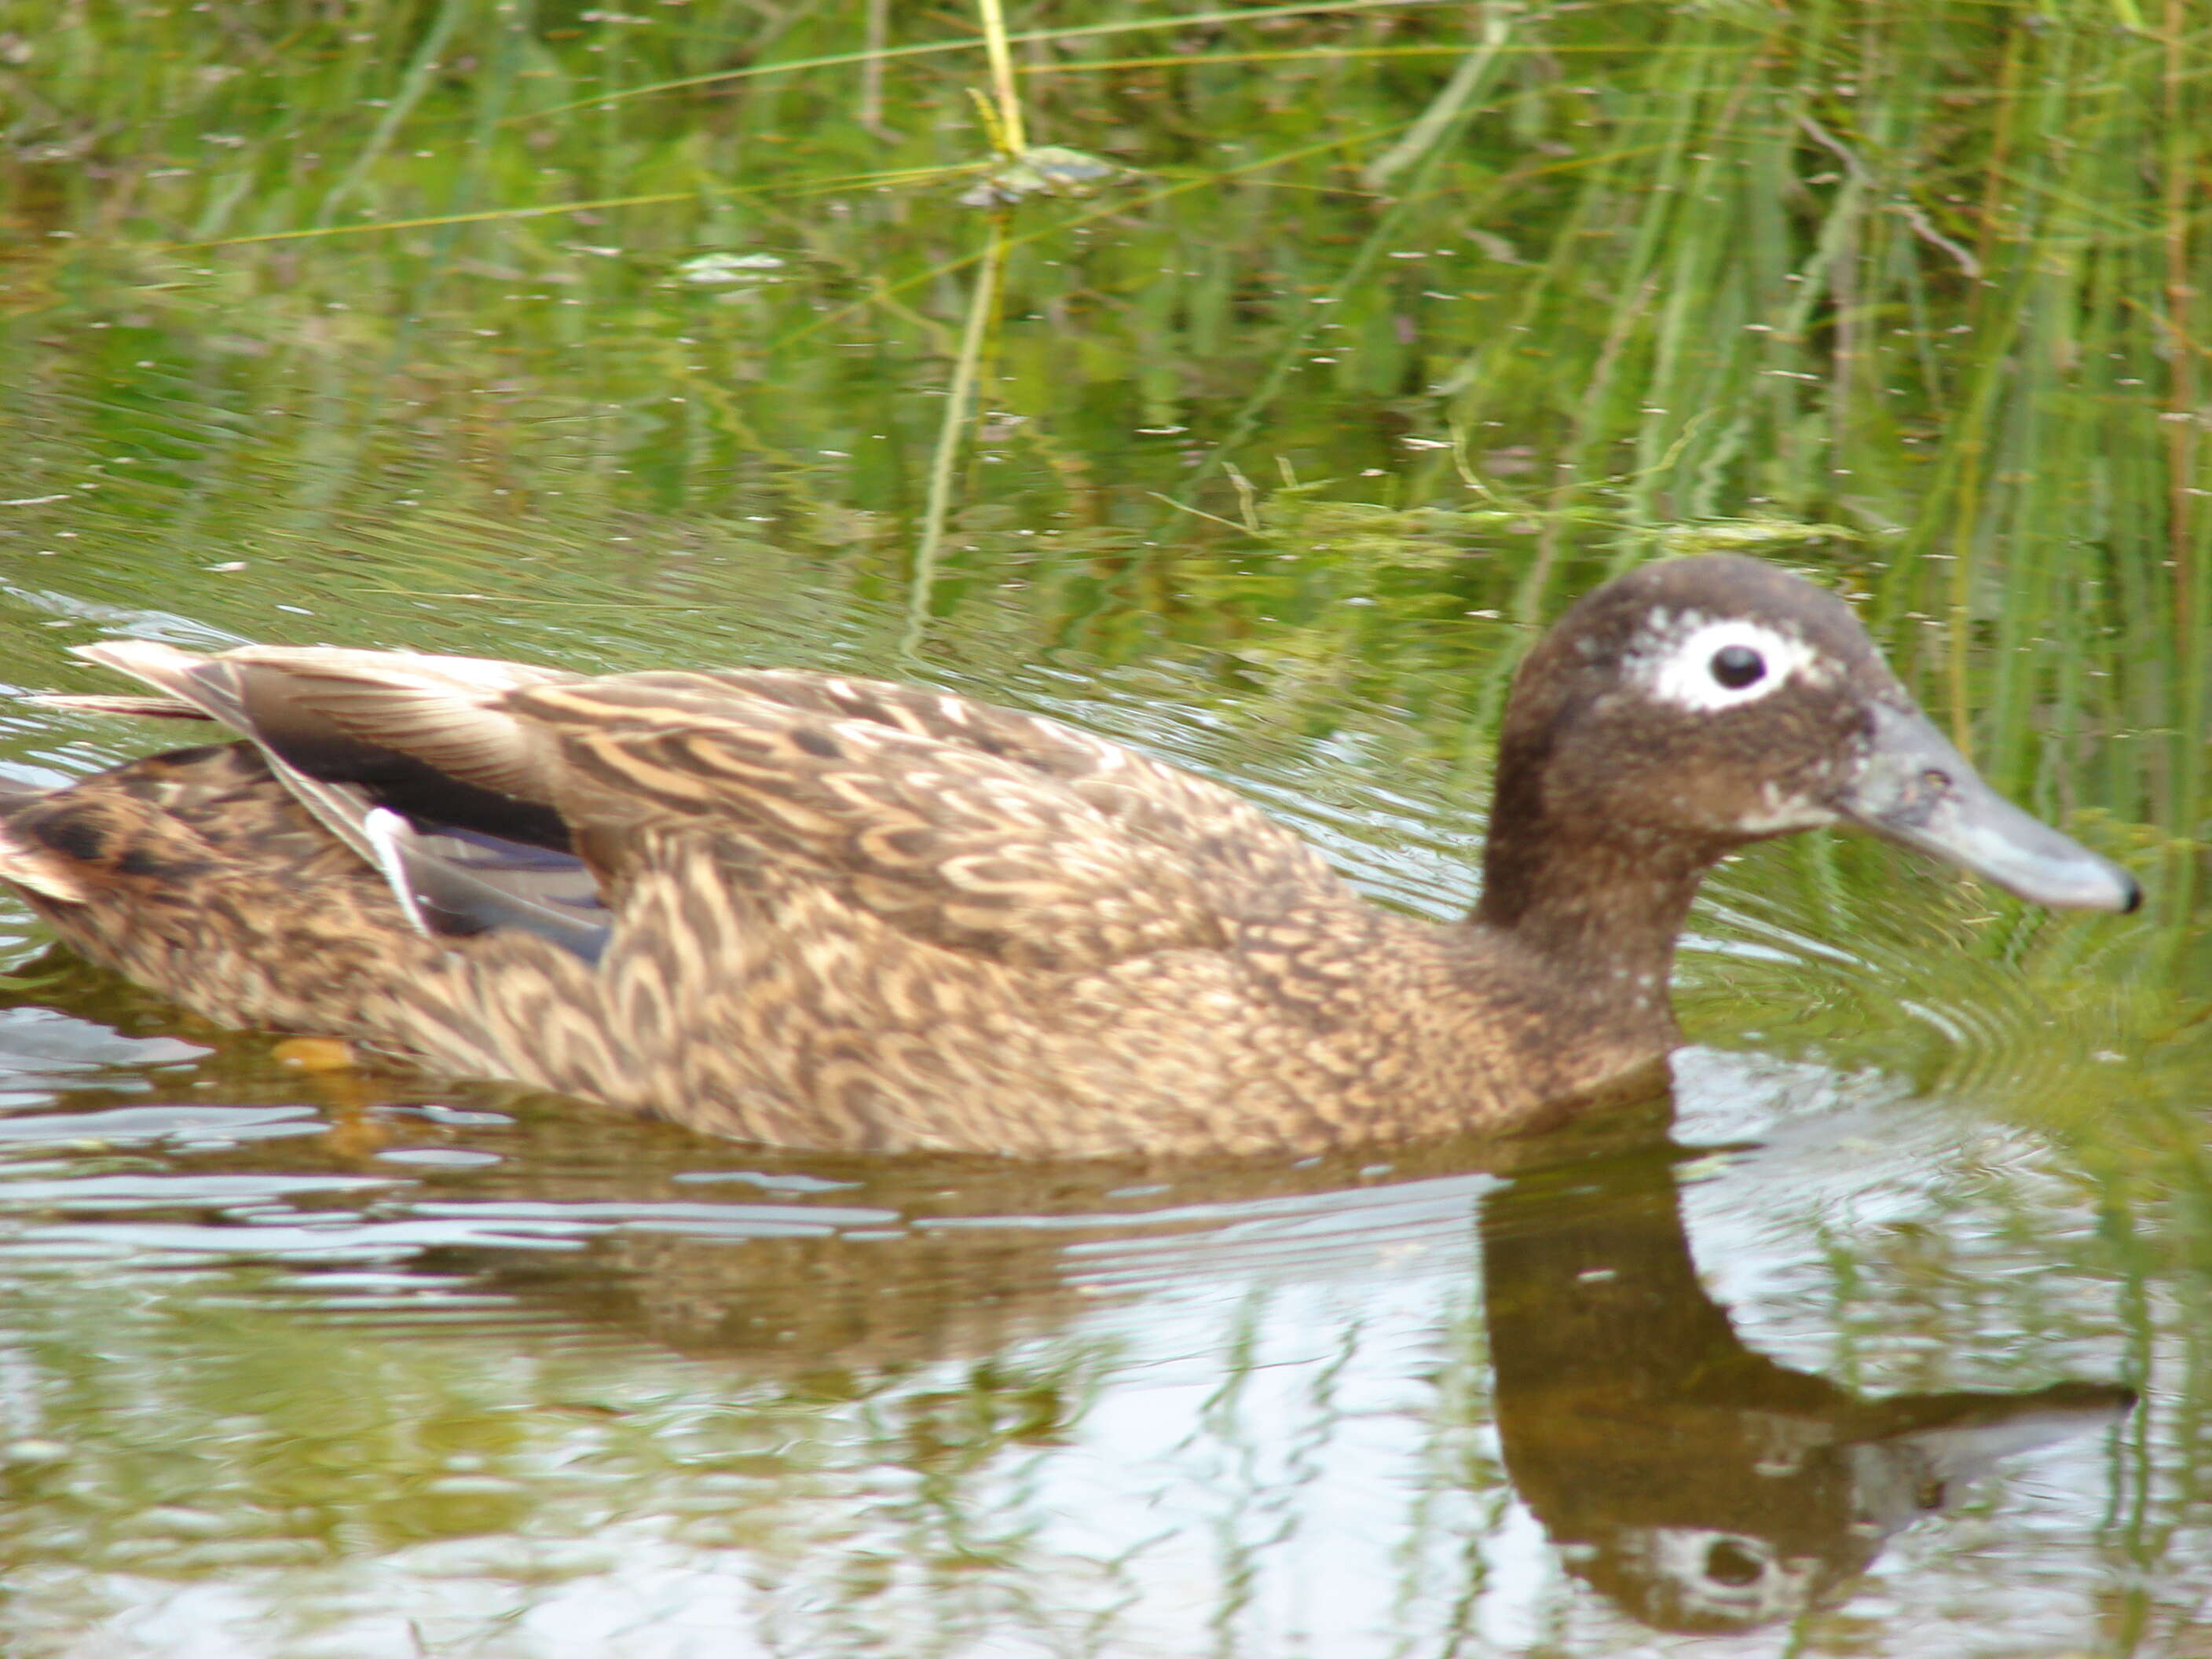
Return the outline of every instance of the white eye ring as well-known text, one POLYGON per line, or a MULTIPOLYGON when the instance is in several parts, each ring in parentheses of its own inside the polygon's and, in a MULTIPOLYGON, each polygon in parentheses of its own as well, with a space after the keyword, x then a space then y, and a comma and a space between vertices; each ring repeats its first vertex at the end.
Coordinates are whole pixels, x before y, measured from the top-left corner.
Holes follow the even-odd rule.
POLYGON ((1630 666, 1653 698, 1695 713, 1714 713, 1765 697, 1815 661, 1814 650, 1802 639, 1747 619, 1734 618, 1710 621, 1690 617, 1686 626, 1661 636, 1632 653, 1630 666), (1741 686, 1726 685, 1716 676, 1716 658, 1732 647, 1754 653, 1763 670, 1741 686))

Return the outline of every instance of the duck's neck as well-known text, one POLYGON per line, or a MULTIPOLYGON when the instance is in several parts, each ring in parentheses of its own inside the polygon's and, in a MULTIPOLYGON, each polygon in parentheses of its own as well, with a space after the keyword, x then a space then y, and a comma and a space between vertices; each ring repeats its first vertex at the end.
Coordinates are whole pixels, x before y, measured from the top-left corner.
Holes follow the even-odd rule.
POLYGON ((1675 943, 1703 874, 1724 848, 1636 835, 1607 827, 1562 826, 1525 803, 1501 799, 1485 855, 1485 884, 1472 921, 1510 938, 1555 968, 1565 981, 1588 994, 1594 1006, 1618 1012, 1629 1024, 1674 1030, 1667 992, 1675 943))

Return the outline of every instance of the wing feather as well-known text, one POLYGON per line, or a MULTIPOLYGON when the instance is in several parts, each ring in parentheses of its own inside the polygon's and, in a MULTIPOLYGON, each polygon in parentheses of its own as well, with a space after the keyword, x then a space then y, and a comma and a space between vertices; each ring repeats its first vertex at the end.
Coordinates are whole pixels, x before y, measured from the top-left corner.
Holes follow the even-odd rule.
POLYGON ((618 914, 627 870, 648 836, 703 836, 724 848, 733 882, 767 858, 920 940, 1020 965, 1073 970, 1163 949, 1218 947, 1233 921, 1351 897, 1317 854, 1227 790, 1058 722, 922 688, 778 670, 639 673, 594 678, 476 659, 252 646, 206 658, 143 641, 86 647, 83 653, 246 733, 330 832, 404 888, 404 902, 455 927, 526 926, 569 945, 603 935, 580 853, 618 914), (366 820, 380 806, 409 820, 372 835, 366 820))
POLYGON ((194 713, 230 726, 257 744, 274 774, 335 838, 384 875, 410 916, 434 915, 442 932, 471 933, 505 926, 533 931, 589 959, 603 947, 608 921, 590 872, 568 853, 540 851, 547 807, 501 787, 526 778, 531 732, 496 709, 512 690, 564 678, 552 672, 492 660, 343 650, 249 647, 205 657, 154 641, 118 639, 78 648, 84 658, 137 678, 163 694, 159 712, 194 713), (377 829, 371 818, 392 804, 431 820, 427 825, 377 829), (460 827, 441 823, 453 805, 464 807, 460 827), (477 830, 469 819, 489 815, 494 827, 477 830), (436 787, 445 777, 458 780, 459 790, 436 787), (516 827, 541 833, 501 837, 516 827))
POLYGON ((1316 854, 1227 791, 1056 723, 933 692, 822 677, 731 673, 621 676, 523 690, 507 706, 558 738, 557 805, 596 858, 619 870, 624 838, 674 828, 727 836, 833 884, 846 899, 918 939, 1022 965, 1053 969, 1097 967, 1158 949, 1219 947, 1233 919, 1350 896, 1316 854))

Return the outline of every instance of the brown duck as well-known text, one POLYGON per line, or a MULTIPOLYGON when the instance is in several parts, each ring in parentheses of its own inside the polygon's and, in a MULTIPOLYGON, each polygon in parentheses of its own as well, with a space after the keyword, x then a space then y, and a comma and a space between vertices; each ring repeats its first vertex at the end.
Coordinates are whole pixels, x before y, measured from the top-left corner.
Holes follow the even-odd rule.
POLYGON ((735 670, 588 677, 497 661, 336 649, 250 647, 206 657, 129 639, 82 648, 160 696, 61 700, 110 712, 217 720, 247 740, 137 760, 58 790, 0 794, 0 873, 78 951, 222 1023, 341 1036, 446 1073, 515 1080, 758 1141, 852 1150, 954 1149, 1030 1155, 1284 1152, 1522 1124, 1651 1064, 1680 1040, 1667 995, 1674 942, 1705 870, 1745 842, 1848 818, 2045 903, 2126 911, 2139 900, 2129 875, 2004 803, 1919 714, 1843 602, 1750 559, 1711 556, 1646 566, 1583 598, 1521 665, 1504 720, 1480 903, 1466 921, 1444 926, 1375 909, 1298 839, 1223 788, 1060 724, 924 689, 809 673, 735 670))

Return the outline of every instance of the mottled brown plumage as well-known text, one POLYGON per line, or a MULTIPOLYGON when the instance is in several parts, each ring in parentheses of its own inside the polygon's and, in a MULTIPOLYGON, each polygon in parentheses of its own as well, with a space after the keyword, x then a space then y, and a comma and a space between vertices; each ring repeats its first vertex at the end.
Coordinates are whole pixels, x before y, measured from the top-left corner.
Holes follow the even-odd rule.
POLYGON ((2002 823, 2009 864, 1947 827, 1979 787, 1958 757, 1890 757, 1911 707, 1845 607, 1804 583, 1741 559, 1651 566, 1585 599, 1523 664, 1505 725, 1484 902, 1468 922, 1441 927, 1370 908, 1295 837, 1225 790, 1059 724, 922 689, 799 673, 734 671, 586 678, 471 659, 255 647, 206 659, 137 641, 87 648, 163 695, 94 701, 106 711, 220 718, 253 741, 140 760, 59 791, 1 801, 0 879, 10 880, 76 949, 221 1022, 338 1036, 453 1073, 512 1079, 740 1137, 799 1146, 1057 1154, 1290 1151, 1518 1124, 1663 1054, 1678 1037, 1665 993, 1674 941, 1704 869, 1742 842, 1850 813, 2057 902, 2121 907, 2133 890, 2118 872, 2025 818, 2002 823))

